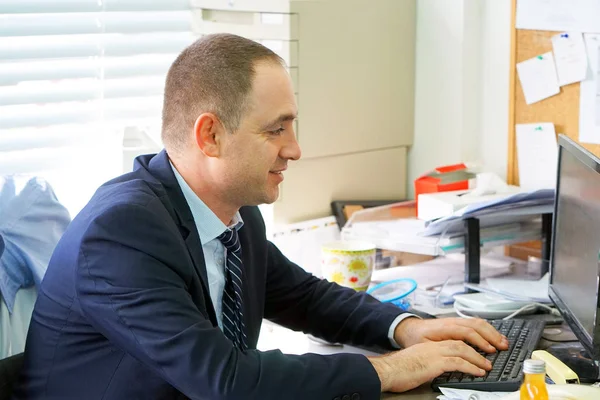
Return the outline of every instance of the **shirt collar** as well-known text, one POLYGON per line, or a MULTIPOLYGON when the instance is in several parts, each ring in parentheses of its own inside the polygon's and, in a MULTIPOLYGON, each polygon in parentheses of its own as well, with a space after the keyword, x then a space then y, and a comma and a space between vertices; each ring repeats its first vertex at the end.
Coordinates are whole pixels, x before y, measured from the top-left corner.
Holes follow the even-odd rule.
POLYGON ((214 213, 193 191, 174 166, 170 163, 172 169, 190 209, 198 231, 202 246, 215 239, 229 228, 239 230, 243 225, 243 221, 238 211, 234 216, 231 223, 228 228, 214 213))

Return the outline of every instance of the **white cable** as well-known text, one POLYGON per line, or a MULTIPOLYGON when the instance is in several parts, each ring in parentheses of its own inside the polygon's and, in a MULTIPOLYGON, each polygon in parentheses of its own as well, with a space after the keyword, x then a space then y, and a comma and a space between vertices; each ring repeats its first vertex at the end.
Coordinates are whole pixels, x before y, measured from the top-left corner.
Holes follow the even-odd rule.
POLYGON ((456 301, 454 304, 454 309, 457 315, 458 315, 463 318, 468 319, 472 319, 477 317, 470 316, 461 312, 456 306, 456 301))
POLYGON ((540 303, 531 303, 527 305, 522 307, 518 310, 507 316, 501 319, 506 320, 513 318, 522 312, 526 310, 528 311, 535 308, 539 307, 543 308, 547 310, 552 314, 554 310, 550 307, 544 304, 540 303))

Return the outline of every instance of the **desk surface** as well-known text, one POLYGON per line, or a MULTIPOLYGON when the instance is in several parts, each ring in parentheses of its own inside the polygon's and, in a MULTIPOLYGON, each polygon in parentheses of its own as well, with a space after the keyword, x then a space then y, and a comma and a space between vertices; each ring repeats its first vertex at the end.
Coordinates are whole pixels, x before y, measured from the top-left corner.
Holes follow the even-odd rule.
POLYGON ((427 384, 416 389, 412 390, 408 392, 396 394, 391 394, 386 393, 382 395, 381 399, 392 400, 435 400, 441 393, 433 392, 427 384))

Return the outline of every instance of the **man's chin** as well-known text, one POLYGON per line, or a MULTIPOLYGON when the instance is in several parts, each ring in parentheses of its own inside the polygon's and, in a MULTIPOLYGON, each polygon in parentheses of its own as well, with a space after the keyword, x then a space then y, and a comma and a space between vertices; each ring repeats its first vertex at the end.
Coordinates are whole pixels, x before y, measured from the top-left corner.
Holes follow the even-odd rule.
POLYGON ((266 193, 266 195, 264 199, 263 200, 263 204, 273 204, 279 198, 280 190, 279 192, 279 187, 277 186, 274 191, 270 191, 269 193, 266 193))
POLYGON ((275 192, 271 191, 270 193, 263 193, 263 195, 259 197, 257 197, 255 201, 248 202, 246 205, 251 206, 256 206, 264 204, 273 204, 279 197, 280 192, 278 187, 275 192))

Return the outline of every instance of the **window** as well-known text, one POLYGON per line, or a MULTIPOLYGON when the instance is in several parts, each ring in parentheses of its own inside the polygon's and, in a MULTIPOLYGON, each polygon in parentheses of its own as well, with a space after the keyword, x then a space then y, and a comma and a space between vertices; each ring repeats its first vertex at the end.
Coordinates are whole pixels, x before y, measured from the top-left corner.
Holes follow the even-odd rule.
POLYGON ((73 215, 82 208, 99 185, 123 171, 123 136, 125 131, 144 132, 156 139, 159 133, 164 81, 167 70, 178 53, 195 39, 189 0, 1 0, 0 5, 0 174, 24 173, 44 177, 53 186, 59 198, 73 215))

